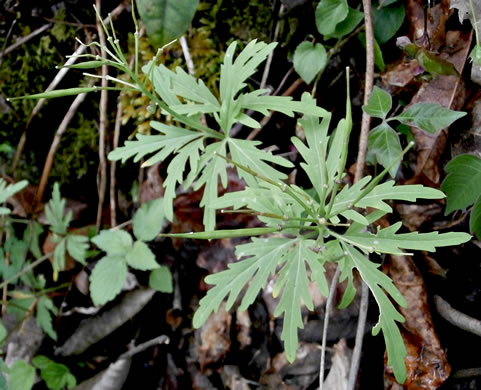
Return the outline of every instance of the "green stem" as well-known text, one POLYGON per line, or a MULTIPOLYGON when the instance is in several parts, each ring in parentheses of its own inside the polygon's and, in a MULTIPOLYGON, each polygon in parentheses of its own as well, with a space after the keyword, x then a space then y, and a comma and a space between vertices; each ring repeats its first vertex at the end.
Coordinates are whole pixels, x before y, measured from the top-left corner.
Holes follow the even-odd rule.
POLYGON ((27 266, 16 274, 1 283, 0 284, 0 289, 7 285, 11 282, 19 277, 20 277, 31 270, 36 267, 49 258, 53 255, 53 252, 49 252, 51 253, 46 254, 27 266))

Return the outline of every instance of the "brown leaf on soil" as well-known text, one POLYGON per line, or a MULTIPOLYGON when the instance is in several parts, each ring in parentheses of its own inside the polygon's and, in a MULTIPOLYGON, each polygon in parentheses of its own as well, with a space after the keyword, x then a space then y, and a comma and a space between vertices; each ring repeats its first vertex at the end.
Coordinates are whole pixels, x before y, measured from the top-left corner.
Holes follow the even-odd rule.
POLYGON ((412 231, 417 231, 422 224, 431 220, 435 216, 442 212, 442 209, 440 205, 436 203, 428 204, 408 204, 396 203, 395 206, 396 211, 400 214, 404 226, 405 226, 412 231))
POLYGON ((217 312, 210 316, 204 325, 200 329, 196 330, 196 338, 197 340, 195 348, 198 350, 192 352, 196 356, 202 372, 210 365, 214 363, 220 363, 230 349, 231 345, 230 332, 232 317, 230 313, 225 310, 225 301, 220 306, 217 312))
POLYGON ((352 355, 352 351, 347 347, 345 339, 341 339, 338 343, 334 345, 334 354, 332 358, 332 365, 328 375, 324 382, 323 390, 339 390, 348 388, 348 380, 352 355))
MULTIPOLYGON (((447 142, 447 130, 441 130, 435 134, 431 134, 415 127, 410 127, 416 141, 417 153, 417 162, 414 180, 412 181, 424 183, 431 186, 439 186, 440 180, 439 160, 447 142)), ((461 108, 464 104, 465 97, 466 93, 462 79, 456 76, 438 76, 431 81, 422 85, 422 86, 412 100, 411 104, 422 102, 427 102, 438 103, 445 107, 456 110, 461 108)), ((443 53, 442 57, 453 64, 460 74, 461 74, 468 55, 471 41, 471 34, 459 32, 448 32, 449 42, 457 41, 459 43, 454 47, 447 47, 448 52, 443 53), (458 37, 454 40, 453 34, 458 37)))
MULTIPOLYGON (((447 380, 451 370, 444 351, 434 328, 428 303, 427 294, 422 277, 411 258, 407 256, 390 256, 391 261, 386 267, 387 273, 393 280, 396 286, 407 300, 408 308, 398 308, 406 320, 402 327, 402 333, 408 355, 405 360, 407 371, 407 378, 402 388, 409 390, 432 390, 436 389, 447 380)), ((395 381, 390 367, 386 371, 386 383, 392 383, 384 388, 388 389, 397 389, 398 387, 392 385, 395 381)))
POLYGON ((234 390, 251 390, 247 380, 240 374, 240 371, 238 366, 229 365, 225 365, 221 372, 221 377, 224 385, 227 389, 234 390))
POLYGON ((410 35, 414 39, 419 41, 415 43, 429 45, 429 50, 437 50, 445 43, 445 27, 447 20, 452 12, 449 8, 450 4, 450 0, 443 0, 438 4, 428 9, 427 32, 429 40, 426 39, 424 28, 424 7, 425 2, 422 0, 409 0, 407 5, 406 14, 411 31, 410 30, 410 35))
POLYGON ((147 169, 147 178, 142 183, 139 192, 139 203, 142 204, 151 200, 159 198, 163 196, 164 194, 163 179, 160 174, 160 162, 147 169))
POLYGON ((414 59, 406 62, 402 62, 398 64, 391 68, 381 76, 383 83, 387 86, 389 91, 393 93, 395 88, 389 88, 389 86, 396 87, 404 87, 414 80, 415 76, 419 75, 419 66, 418 61, 414 59))

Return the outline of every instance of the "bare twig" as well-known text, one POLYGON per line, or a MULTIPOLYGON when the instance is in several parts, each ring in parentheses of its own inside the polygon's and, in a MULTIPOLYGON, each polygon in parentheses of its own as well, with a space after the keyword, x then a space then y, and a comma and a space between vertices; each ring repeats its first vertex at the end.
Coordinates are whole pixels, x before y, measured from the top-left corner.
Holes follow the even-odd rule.
POLYGON ((17 19, 15 19, 12 23, 6 36, 2 50, 0 53, 0 65, 1 65, 3 61, 3 57, 5 53, 6 46, 13 30, 13 28, 15 25, 17 21, 17 19))
MULTIPOLYGON (((100 108, 99 131, 99 167, 98 190, 98 197, 99 197, 96 222, 96 231, 98 232, 100 229, 102 217, 102 213, 106 190, 107 180, 107 166, 105 152, 106 120, 107 122, 107 110, 108 94, 106 90, 102 90, 100 97, 100 108)), ((97 29, 99 37, 99 41, 102 47, 106 47, 106 42, 105 33, 99 20, 97 18, 97 29)), ((108 82, 106 77, 108 72, 108 68, 107 65, 102 65, 102 75, 101 86, 106 87, 108 82)), ((101 0, 96 0, 96 5, 99 15, 101 12, 101 0)), ((106 54, 103 49, 101 51, 101 56, 105 58, 106 54)))
MULTIPOLYGON (((114 227, 117 225, 116 212, 116 161, 110 161, 110 206, 111 226, 114 227)), ((120 133, 121 122, 122 116, 122 104, 119 98, 115 121, 114 132, 113 147, 114 151, 118 146, 120 133)))
POLYGON ((355 344, 352 357, 347 389, 350 390, 354 389, 356 384, 358 371, 359 371, 361 351, 362 351, 363 339, 365 331, 369 301, 369 289, 366 283, 362 280, 361 295, 361 299, 359 313, 358 324, 356 332, 355 344))
POLYGON ((179 38, 179 42, 182 48, 183 54, 185 59, 189 74, 192 76, 195 76, 195 67, 191 56, 190 53, 187 41, 184 35, 183 35, 179 38))
MULTIPOLYGON (((366 42, 366 68, 365 81, 364 102, 365 106, 367 104, 373 88, 374 62, 374 36, 372 22, 372 17, 371 0, 363 0, 364 16, 365 20, 366 42)), ((355 183, 362 177, 366 156, 368 133, 369 132, 371 117, 363 111, 360 137, 359 142, 359 148, 355 173, 355 183)))
MULTIPOLYGON (((16 149, 15 155, 12 163, 11 170, 14 174, 15 172, 26 142, 27 132, 32 120, 38 113, 46 101, 46 99, 39 99, 31 113, 27 121, 24 132, 23 132, 16 149)), ((59 71, 45 91, 46 92, 54 90, 70 69, 66 66, 72 65, 78 60, 79 56, 83 54, 87 47, 84 45, 80 45, 74 53, 70 57, 63 67, 59 71)), ((126 8, 127 1, 123 1, 110 13, 110 17, 115 18, 126 8)), ((104 19, 104 23, 107 23, 108 18, 104 19)))
POLYGON ((476 319, 465 314, 455 309, 447 302, 441 297, 436 295, 434 298, 434 302, 437 310, 440 315, 446 320, 453 325, 468 332, 472 333, 478 336, 481 336, 481 320, 476 319))
POLYGON ((52 24, 48 23, 39 28, 26 36, 21 38, 17 40, 10 46, 3 51, 2 56, 9 54, 11 52, 30 40, 31 39, 42 33, 49 28, 52 24))
POLYGON ((35 202, 37 204, 41 204, 45 190, 47 183, 52 167, 56 151, 60 142, 61 138, 78 109, 81 104, 85 99, 87 94, 83 93, 76 96, 76 97, 72 103, 58 128, 49 150, 43 169, 40 181, 37 192, 36 191, 35 202))
POLYGON ((330 314, 335 301, 336 295, 336 289, 341 271, 341 267, 337 266, 336 270, 331 282, 328 299, 326 303, 324 320, 322 337, 321 356, 319 376, 319 390, 323 390, 324 379, 325 361, 325 357, 327 337, 327 332, 330 314))
MULTIPOLYGON (((261 81, 260 88, 260 89, 264 89, 266 85, 273 57, 274 52, 272 51, 271 51, 268 56, 261 81)), ((277 20, 277 23, 276 23, 274 32, 273 41, 276 42, 279 34, 281 20, 277 20)), ((280 7, 279 11, 279 15, 283 14, 284 8, 284 7, 283 3, 280 7)))
POLYGON ((119 359, 123 359, 130 358, 136 354, 137 354, 151 347, 152 346, 162 344, 169 344, 170 340, 168 336, 164 335, 162 335, 136 346, 124 353, 119 357, 119 359))

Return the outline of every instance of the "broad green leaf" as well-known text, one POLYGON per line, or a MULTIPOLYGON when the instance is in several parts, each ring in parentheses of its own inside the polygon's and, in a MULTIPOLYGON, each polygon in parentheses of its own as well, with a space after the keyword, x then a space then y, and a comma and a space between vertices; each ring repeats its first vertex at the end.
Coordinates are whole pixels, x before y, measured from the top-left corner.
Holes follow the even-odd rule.
POLYGON ((355 232, 351 233, 347 232, 342 236, 347 242, 360 248, 365 252, 372 252, 398 254, 403 254, 401 249, 423 250, 433 252, 439 247, 458 245, 470 241, 471 237, 468 233, 452 232, 440 234, 439 232, 421 233, 417 232, 403 233, 396 233, 401 228, 402 223, 398 222, 373 234, 369 232, 355 232))
POLYGON ((301 304, 303 303, 309 310, 313 310, 313 305, 308 286, 309 281, 305 263, 307 259, 312 259, 313 254, 311 248, 314 244, 314 240, 308 240, 300 239, 295 247, 290 250, 286 255, 285 263, 279 272, 279 276, 274 287, 273 296, 281 296, 274 313, 276 317, 284 314, 283 327, 281 338, 283 340, 287 359, 291 362, 295 361, 298 345, 298 329, 304 327, 301 312, 301 304))
POLYGON ((425 102, 421 103, 417 103, 412 105, 399 115, 395 117, 389 118, 389 120, 397 120, 404 124, 418 127, 419 128, 431 133, 435 133, 449 126, 458 119, 466 115, 466 112, 454 111, 435 103, 428 103, 425 102))
POLYGON ((117 296, 120 292, 125 282, 127 275, 127 264, 123 256, 116 255, 108 255, 99 260, 92 272, 90 276, 90 289, 92 300, 95 305, 103 305, 117 296))
POLYGON ((155 255, 146 244, 142 241, 136 241, 133 245, 131 249, 127 253, 125 259, 127 262, 127 264, 133 268, 141 270, 151 270, 159 267, 158 263, 155 260, 155 255))
POLYGON ((471 52, 469 57, 471 61, 473 61, 476 65, 481 66, 481 45, 477 44, 476 44, 471 52))
POLYGON ((98 234, 90 240, 98 247, 104 251, 109 255, 117 254, 124 255, 131 249, 133 241, 129 233, 123 230, 103 230, 98 234))
POLYGON ((182 35, 188 28, 195 14, 198 4, 198 0, 136 0, 138 12, 144 24, 148 35, 154 46, 161 47, 182 35))
POLYGON ((163 134, 159 135, 148 135, 136 134, 137 141, 126 141, 123 147, 119 147, 109 153, 108 158, 111 160, 122 160, 123 163, 128 159, 134 156, 134 163, 147 155, 155 152, 157 153, 144 162, 143 166, 149 166, 163 160, 172 153, 175 153, 187 144, 196 139, 206 136, 202 133, 170 125, 166 125, 152 120, 151 126, 163 134))
POLYGON ((67 233, 67 229, 72 217, 72 211, 68 212, 64 217, 65 203, 65 199, 61 198, 60 194, 59 185, 57 181, 53 186, 52 197, 45 209, 45 214, 49 224, 51 226, 50 228, 53 232, 58 234, 63 235, 67 233))
POLYGON ((392 177, 395 177, 400 165, 400 161, 396 163, 396 162, 402 154, 402 149, 398 134, 387 123, 383 123, 368 133, 368 147, 370 152, 373 153, 378 163, 386 168, 391 167, 389 172, 392 177))
POLYGON ((50 390, 62 390, 66 387, 69 389, 73 389, 76 385, 76 381, 75 377, 71 373, 67 366, 57 363, 43 355, 39 355, 32 359, 32 364, 36 367, 40 369, 40 375, 47 385, 50 390))
POLYGON ((326 117, 329 113, 325 110, 316 106, 315 100, 311 98, 304 98, 311 95, 307 92, 303 94, 302 101, 293 101, 291 96, 275 96, 263 95, 264 90, 258 90, 242 95, 239 99, 240 108, 250 110, 258 111, 265 115, 270 115, 270 110, 281 112, 291 117, 294 116, 294 112, 298 112, 307 115, 311 115, 321 117, 326 117))
POLYGON ((382 89, 376 86, 375 85, 368 101, 368 104, 363 106, 363 111, 371 116, 383 119, 385 119, 392 107, 392 98, 390 94, 382 89))
POLYGON ((349 7, 348 14, 346 18, 341 22, 336 25, 335 30, 332 34, 325 35, 324 38, 326 39, 335 38, 340 39, 349 34, 353 31, 364 18, 364 13, 353 8, 349 7))
POLYGON ((0 178, 0 204, 4 203, 6 200, 15 194, 23 189, 28 185, 28 181, 24 180, 18 182, 13 184, 7 185, 7 182, 2 178, 0 178))
POLYGON ((207 319, 211 313, 216 312, 224 299, 229 296, 226 308, 228 311, 236 301, 237 297, 247 284, 251 281, 241 303, 241 310, 245 310, 249 305, 253 303, 261 289, 264 288, 270 275, 275 273, 277 266, 285 260, 284 258, 295 241, 284 238, 277 238, 261 239, 253 238, 251 243, 237 246, 236 251, 236 256, 241 260, 235 263, 229 264, 227 269, 218 273, 208 276, 205 280, 206 283, 214 285, 207 293, 205 297, 200 301, 200 305, 195 314, 193 320, 194 327, 199 328, 207 319), (243 257, 247 257, 246 259, 242 260, 243 257))
POLYGON ((405 17, 405 6, 401 2, 388 6, 384 6, 380 8, 377 7, 373 7, 373 25, 375 37, 379 44, 384 44, 394 36, 401 26, 405 17))
POLYGON ((388 355, 388 364, 392 366, 396 379, 400 384, 405 381, 407 374, 404 359, 407 355, 403 340, 396 322, 404 322, 404 318, 395 308, 386 294, 386 291, 400 306, 407 307, 407 302, 388 276, 378 269, 378 265, 373 263, 358 251, 349 245, 343 244, 343 248, 345 252, 345 268, 356 268, 360 273, 362 278, 372 292, 377 303, 380 311, 378 323, 373 329, 373 335, 376 335, 382 329, 388 355))
POLYGON ((445 169, 448 174, 441 186, 442 191, 446 192, 447 198, 447 203, 445 216, 455 210, 460 210, 468 207, 476 201, 481 193, 481 159, 472 155, 465 154, 457 156, 446 165, 445 169))
MULTIPOLYGON (((255 172, 268 178, 275 181, 283 180, 287 178, 287 175, 278 171, 265 162, 270 162, 288 168, 294 167, 292 163, 283 157, 272 155, 272 153, 260 150, 260 149, 256 147, 262 143, 259 141, 243 140, 230 138, 228 141, 229 149, 233 161, 239 162, 243 165, 249 168, 255 172)), ((249 186, 256 186, 256 179, 248 173, 240 169, 236 169, 241 178, 245 179, 249 186)))
POLYGON ((69 255, 81 264, 86 265, 86 261, 85 260, 87 256, 87 251, 89 247, 89 241, 88 237, 82 235, 68 234, 66 237, 66 248, 69 255))
POLYGON ((159 266, 159 268, 152 270, 149 276, 149 287, 161 292, 166 293, 173 293, 173 286, 172 275, 168 267, 164 266, 159 266))
POLYGON ((311 83, 319 72, 321 72, 325 67, 327 63, 327 54, 323 45, 319 43, 313 43, 305 41, 298 45, 294 53, 293 61, 295 70, 307 84, 311 83))
POLYGON ((394 186, 395 182, 393 181, 388 181, 377 186, 370 192, 355 204, 356 207, 368 208, 369 207, 378 209, 390 213, 392 212, 392 208, 384 201, 389 200, 397 200, 415 202, 419 199, 441 199, 447 196, 443 192, 433 188, 423 186, 419 184, 415 185, 402 185, 394 186))
POLYGON ((17 360, 10 368, 8 374, 8 390, 31 390, 34 384, 35 378, 35 368, 29 364, 22 360, 17 360))
POLYGON ((417 52, 415 57, 421 67, 426 71, 430 73, 435 76, 440 75, 449 75, 460 76, 456 69, 454 65, 450 62, 427 50, 422 47, 420 47, 417 52))
POLYGON ((338 24, 345 20, 348 15, 349 11, 347 0, 321 0, 316 8, 315 15, 316 21, 316 25, 319 32, 324 35, 330 35, 334 33, 338 24))
POLYGON ((46 296, 47 295, 42 295, 39 299, 36 307, 37 311, 36 318, 37 322, 40 326, 53 340, 57 340, 57 335, 53 328, 52 321, 53 321, 52 316, 56 316, 58 313, 58 309, 54 305, 51 299, 46 296))
POLYGON ((472 210, 471 209, 470 224, 470 232, 474 234, 475 234, 478 239, 481 239, 481 195, 477 200, 472 210))
POLYGON ((136 238, 143 241, 152 241, 160 232, 164 222, 164 198, 157 198, 143 204, 136 212, 133 218, 133 231, 136 238))
POLYGON ((202 172, 195 185, 193 190, 197 190, 204 186, 203 196, 199 205, 204 208, 204 213, 203 222, 205 227, 205 231, 210 232, 215 229, 216 216, 215 209, 207 206, 215 203, 218 197, 219 179, 221 184, 225 189, 227 186, 227 172, 226 161, 218 156, 219 155, 226 156, 226 140, 222 140, 222 141, 214 143, 206 147, 205 152, 202 156, 199 162, 199 166, 202 172))

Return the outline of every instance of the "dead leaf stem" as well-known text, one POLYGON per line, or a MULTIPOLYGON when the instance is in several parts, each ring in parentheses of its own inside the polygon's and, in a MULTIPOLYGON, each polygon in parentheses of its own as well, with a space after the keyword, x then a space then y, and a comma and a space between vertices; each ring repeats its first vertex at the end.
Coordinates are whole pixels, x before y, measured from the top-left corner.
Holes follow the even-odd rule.
POLYGON ((435 295, 434 298, 435 305, 438 312, 443 318, 453 325, 459 328, 476 335, 481 337, 481 321, 465 314, 453 308, 449 303, 439 296, 435 295))

